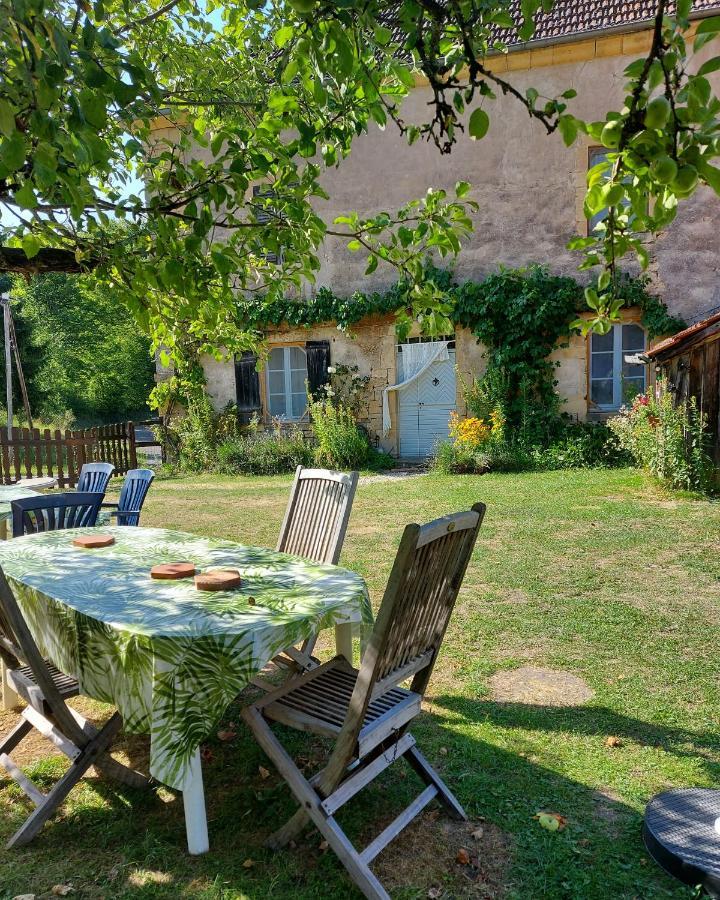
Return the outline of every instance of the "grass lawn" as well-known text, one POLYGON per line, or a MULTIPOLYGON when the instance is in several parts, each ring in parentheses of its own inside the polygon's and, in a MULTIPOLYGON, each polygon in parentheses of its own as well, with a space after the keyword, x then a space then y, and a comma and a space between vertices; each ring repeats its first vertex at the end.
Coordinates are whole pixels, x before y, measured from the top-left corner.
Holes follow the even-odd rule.
MULTIPOLYGON (((578 898, 656 898, 693 896, 663 874, 645 854, 639 834, 643 809, 648 797, 669 786, 718 784, 720 777, 718 647, 720 505, 664 493, 631 470, 373 480, 360 484, 342 562, 365 576, 375 604, 379 600, 404 523, 422 522, 484 499, 488 513, 429 692, 426 710, 414 731, 425 753, 438 767, 473 819, 475 837, 431 810, 379 858, 376 869, 397 898, 443 897, 578 898), (560 670, 580 676, 594 693, 586 702, 566 706, 494 700, 490 678, 525 665, 560 670), (550 834, 533 817, 542 809, 567 816, 565 830, 550 834), (478 865, 459 865, 454 857, 465 846, 478 865)), ((236 740, 224 743, 212 737, 205 776, 212 851, 200 859, 186 856, 181 797, 170 791, 134 792, 94 778, 84 782, 34 844, 15 852, 0 851, 0 898, 29 893, 48 897, 53 886, 72 884, 75 896, 117 898, 326 898, 356 896, 342 869, 312 830, 295 850, 277 854, 262 849, 263 837, 294 809, 288 791, 248 736, 240 724, 236 740)), ((291 480, 285 477, 261 479, 190 477, 156 482, 149 496, 143 523, 274 546, 291 480)), ((399 765, 350 807, 342 820, 353 836, 366 841, 416 789, 413 774, 399 779, 399 765)), ((0 780, 0 839, 6 839, 28 812, 18 789, 0 780)), ((61 771, 64 763, 39 743, 22 761, 37 779, 61 771)), ((315 740, 298 736, 293 747, 312 765, 320 748, 315 740)), ((132 736, 123 746, 131 759, 144 759, 146 739, 132 736)), ((13 722, 13 714, 0 713, 3 731, 13 722)), ((225 721, 240 722, 237 709, 230 709, 225 721)))

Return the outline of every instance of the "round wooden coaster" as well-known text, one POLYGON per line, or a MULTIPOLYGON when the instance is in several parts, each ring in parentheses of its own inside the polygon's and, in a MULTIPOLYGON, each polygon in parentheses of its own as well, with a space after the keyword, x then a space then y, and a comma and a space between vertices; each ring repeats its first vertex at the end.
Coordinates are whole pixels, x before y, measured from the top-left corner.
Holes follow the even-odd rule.
POLYGON ((85 535, 75 538, 72 543, 75 546, 87 549, 93 549, 106 547, 115 543, 115 539, 112 535, 102 534, 97 534, 93 535, 85 535))
POLYGON ((151 568, 150 574, 153 579, 164 580, 177 580, 192 577, 196 572, 196 568, 194 564, 184 561, 157 565, 151 568))
POLYGON ((195 586, 197 590, 206 591, 218 591, 229 590, 238 587, 241 583, 241 577, 239 573, 233 570, 216 570, 195 576, 195 586))

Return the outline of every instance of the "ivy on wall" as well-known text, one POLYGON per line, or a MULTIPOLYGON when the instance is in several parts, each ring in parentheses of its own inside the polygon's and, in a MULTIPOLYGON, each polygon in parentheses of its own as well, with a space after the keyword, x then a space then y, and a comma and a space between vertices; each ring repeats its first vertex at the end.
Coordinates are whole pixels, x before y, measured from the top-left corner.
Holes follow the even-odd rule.
MULTIPOLYGON (((447 298, 447 308, 451 324, 469 329, 486 348, 487 358, 486 388, 497 395, 494 399, 502 405, 509 427, 531 444, 550 441, 560 419, 560 401, 555 391, 555 364, 549 360, 551 352, 572 334, 571 323, 587 308, 583 286, 571 277, 550 274, 546 267, 532 266, 524 269, 503 269, 481 281, 455 282, 451 273, 433 268, 426 273, 437 292, 447 298)), ((385 292, 357 293, 342 298, 324 286, 310 299, 282 298, 269 303, 246 297, 238 302, 238 318, 246 329, 261 333, 281 325, 307 328, 324 323, 333 323, 343 330, 349 330, 367 316, 396 314, 407 307, 407 288, 401 281, 385 292)), ((684 321, 670 315, 664 301, 648 292, 648 278, 635 279, 622 275, 622 292, 628 306, 638 306, 642 311, 642 323, 651 337, 672 333, 684 327, 684 321)))
MULTIPOLYGON (((480 282, 469 281, 458 285, 450 272, 438 269, 429 269, 428 278, 448 297, 448 304, 453 310, 450 315, 455 324, 475 330, 476 323, 487 313, 485 297, 512 294, 524 280, 530 292, 520 305, 527 316, 533 303, 539 301, 535 324, 545 342, 547 332, 556 330, 560 319, 566 319, 558 335, 569 332, 570 321, 585 309, 582 286, 571 277, 553 276, 543 266, 531 266, 526 269, 504 269, 480 282), (569 313, 567 299, 574 297, 575 304, 569 313), (552 309, 555 302, 560 308, 552 309)), ((407 286, 399 281, 386 291, 367 293, 358 291, 348 296, 338 296, 330 288, 322 287, 310 299, 284 298, 269 303, 250 298, 238 301, 238 317, 245 327, 261 332, 285 324, 294 327, 307 327, 324 323, 333 323, 343 330, 349 329, 367 316, 394 314, 407 305, 407 286)), ((664 302, 648 291, 648 277, 634 278, 623 274, 621 292, 626 300, 626 306, 639 306, 643 313, 642 322, 650 337, 673 333, 686 326, 683 320, 670 315, 664 302)))

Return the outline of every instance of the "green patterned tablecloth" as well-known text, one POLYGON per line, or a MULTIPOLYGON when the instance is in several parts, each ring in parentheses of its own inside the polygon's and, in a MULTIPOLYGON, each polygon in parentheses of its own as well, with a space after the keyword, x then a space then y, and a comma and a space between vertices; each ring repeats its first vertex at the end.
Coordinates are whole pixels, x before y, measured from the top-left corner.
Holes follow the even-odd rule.
POLYGON ((11 501, 28 497, 35 496, 39 492, 26 488, 11 485, 9 486, 0 486, 0 521, 10 521, 12 516, 11 505, 11 501))
POLYGON ((373 622, 365 582, 357 574, 335 566, 319 565, 269 550, 162 529, 113 526, 102 531, 113 534, 117 543, 107 548, 86 551, 72 546, 73 537, 90 529, 82 529, 35 534, 0 543, 0 561, 41 651, 58 667, 78 680, 83 694, 117 706, 128 732, 151 734, 150 772, 161 782, 182 790, 186 763, 197 746, 214 730, 229 703, 274 654, 317 630, 345 622, 373 622), (149 569, 159 563, 188 560, 202 570, 226 567, 239 568, 244 580, 237 591, 212 593, 196 591, 193 581, 160 581, 151 579, 149 569))

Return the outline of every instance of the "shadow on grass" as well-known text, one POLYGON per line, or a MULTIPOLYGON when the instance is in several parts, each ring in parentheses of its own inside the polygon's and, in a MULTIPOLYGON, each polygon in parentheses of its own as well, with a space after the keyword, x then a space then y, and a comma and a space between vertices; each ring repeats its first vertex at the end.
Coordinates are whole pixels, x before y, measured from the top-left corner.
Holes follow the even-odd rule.
MULTIPOLYGON (((578 781, 507 748, 466 733, 472 724, 603 737, 611 733, 624 740, 655 745, 682 756, 718 750, 719 736, 641 722, 601 707, 555 707, 481 701, 446 694, 432 699, 435 714, 421 716, 414 731, 420 745, 484 834, 476 839, 477 867, 457 864, 459 834, 442 814, 426 813, 379 857, 375 868, 395 900, 427 897, 429 888, 441 888, 443 897, 604 900, 608 897, 690 897, 688 892, 671 881, 646 857, 640 837, 640 814, 618 797, 578 781), (543 830, 533 816, 542 808, 567 815, 568 826, 558 834, 543 830)), ((186 854, 181 795, 127 789, 107 779, 90 779, 30 847, 0 856, 0 885, 19 867, 33 876, 10 877, 13 891, 49 889, 37 873, 44 871, 51 884, 73 879, 76 885, 85 879, 110 897, 292 897, 296 900, 360 896, 332 854, 321 849, 318 833, 310 828, 295 849, 275 854, 262 848, 263 839, 296 809, 292 796, 245 728, 239 725, 236 742, 207 741, 213 758, 203 766, 212 853, 194 859, 186 854), (67 874, 67 847, 77 850, 77 866, 67 874)), ((402 763, 392 767, 343 811, 340 822, 359 848, 363 846, 419 791, 416 778, 402 763)), ((318 767, 324 743, 282 730, 291 754, 305 758, 309 770, 318 767)), ((130 759, 141 760, 146 739, 133 737, 123 746, 130 759)), ((19 807, 7 817, 0 824, 3 838, 19 823, 19 807)), ((720 775, 718 763, 704 757, 709 774, 720 775)), ((230 709, 226 719, 239 721, 238 709, 230 709)))
POLYGON ((521 728, 529 731, 548 732, 570 732, 576 735, 603 738, 614 736, 625 742, 660 748, 678 757, 701 759, 709 777, 720 781, 720 733, 716 731, 698 731, 644 721, 621 714, 609 708, 591 705, 561 706, 480 700, 451 695, 433 696, 433 704, 460 715, 468 721, 507 728, 521 728))

